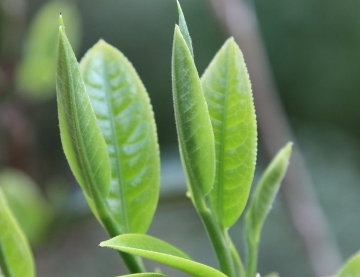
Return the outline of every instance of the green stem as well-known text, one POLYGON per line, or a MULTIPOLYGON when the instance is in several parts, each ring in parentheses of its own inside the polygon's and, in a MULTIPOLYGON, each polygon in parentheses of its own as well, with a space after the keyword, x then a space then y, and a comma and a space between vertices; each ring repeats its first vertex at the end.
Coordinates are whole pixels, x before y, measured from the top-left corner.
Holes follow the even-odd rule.
POLYGON ((231 252, 236 268, 237 268, 239 277, 245 277, 246 275, 245 269, 241 258, 230 236, 229 235, 228 231, 226 230, 224 233, 228 241, 230 246, 231 252))
MULTIPOLYGON (((120 229, 118 225, 112 217, 106 204, 98 195, 98 193, 94 193, 97 195, 93 199, 99 216, 102 223, 108 234, 111 238, 117 236, 121 234, 120 229)), ((137 257, 130 254, 119 251, 118 252, 131 274, 132 273, 141 273, 146 271, 141 259, 137 257)))
POLYGON ((257 268, 258 254, 258 250, 259 240, 255 238, 257 237, 251 236, 252 237, 248 237, 247 242, 248 242, 247 245, 247 273, 246 277, 254 277, 256 276, 257 268))
POLYGON ((216 254, 217 258, 221 271, 229 277, 235 277, 236 275, 234 267, 232 258, 231 251, 227 243, 227 241, 220 227, 215 218, 208 208, 206 207, 204 202, 200 201, 196 201, 196 208, 202 220, 206 230, 211 242, 216 254))

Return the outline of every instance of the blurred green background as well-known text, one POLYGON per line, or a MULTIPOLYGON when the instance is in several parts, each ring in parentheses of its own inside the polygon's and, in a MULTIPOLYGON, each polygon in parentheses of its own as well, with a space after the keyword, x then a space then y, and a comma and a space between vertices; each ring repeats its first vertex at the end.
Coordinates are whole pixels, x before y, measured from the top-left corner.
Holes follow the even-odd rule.
MULTIPOLYGON (((43 0, 0 0, 0 168, 16 168, 19 172, 12 171, 19 183, 34 183, 41 194, 33 198, 33 205, 47 205, 48 208, 33 209, 38 218, 45 209, 44 222, 33 242, 37 260, 38 276, 112 276, 127 272, 114 251, 97 248, 98 243, 107 237, 90 215, 66 162, 61 146, 58 128, 54 82, 56 34, 59 11, 64 14, 67 32, 79 58, 101 38, 120 49, 134 65, 148 90, 155 113, 162 155, 162 197, 150 233, 180 247, 198 261, 215 265, 215 260, 200 222, 185 194, 185 187, 177 149, 171 90, 171 53, 173 30, 178 17, 174 0, 84 0, 56 2, 43 0)), ((328 219, 343 259, 360 249, 360 16, 360 0, 256 0, 252 1, 238 0, 248 2, 255 10, 275 82, 287 116, 297 140, 297 148, 302 150, 320 203, 328 219)), ((280 196, 275 204, 265 227, 261 245, 260 270, 261 274, 276 271, 282 276, 313 276, 306 255, 287 213, 287 207, 280 196)), ((181 0, 194 45, 196 62, 200 75, 227 37, 208 0, 181 0)), ((239 223, 232 232, 238 245, 243 246, 239 223)), ((261 151, 258 172, 266 162, 261 151)), ((184 276, 179 272, 163 269, 172 276, 184 276)), ((0 186, 10 183, 6 178, 0 178, 0 186)), ((25 199, 29 199, 26 194, 18 193, 25 199)))

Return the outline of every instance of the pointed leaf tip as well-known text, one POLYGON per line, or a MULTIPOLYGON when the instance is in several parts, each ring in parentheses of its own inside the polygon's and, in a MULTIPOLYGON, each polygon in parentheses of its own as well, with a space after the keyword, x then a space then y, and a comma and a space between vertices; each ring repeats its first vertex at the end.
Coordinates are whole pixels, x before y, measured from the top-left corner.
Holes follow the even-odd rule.
POLYGON ((189 33, 186 21, 180 4, 178 0, 177 1, 177 5, 179 16, 179 28, 182 35, 190 51, 192 56, 194 56, 192 44, 191 38, 189 33))
POLYGON ((64 27, 64 23, 62 14, 60 11, 59 18, 59 25, 63 27, 64 27))

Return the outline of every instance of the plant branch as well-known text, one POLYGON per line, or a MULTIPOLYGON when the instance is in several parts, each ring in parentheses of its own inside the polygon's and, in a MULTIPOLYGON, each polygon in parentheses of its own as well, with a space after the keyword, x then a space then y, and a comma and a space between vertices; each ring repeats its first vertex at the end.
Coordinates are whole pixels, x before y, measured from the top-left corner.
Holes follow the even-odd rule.
MULTIPOLYGON (((95 194, 94 201, 95 206, 100 218, 101 222, 106 230, 110 238, 112 238, 121 234, 120 229, 116 222, 111 215, 107 206, 105 202, 100 198, 98 194, 95 194)), ((118 252, 127 267, 131 273, 141 273, 146 271, 143 264, 141 259, 137 257, 130 254, 119 251, 118 252)))
MULTIPOLYGON (((277 150, 287 141, 295 141, 285 116, 270 72, 264 48, 260 35, 254 10, 244 0, 209 0, 215 14, 228 34, 232 34, 241 45, 249 70, 252 81, 255 98, 260 133, 263 139, 262 143, 269 158, 275 155, 277 150)), ((282 188, 282 193, 289 211, 291 219, 306 251, 315 275, 328 275, 340 265, 340 256, 335 242, 329 230, 325 216, 319 205, 312 187, 309 176, 300 151, 294 151, 292 162, 285 180, 285 184, 282 188)))
POLYGON ((221 271, 229 277, 235 277, 236 275, 234 268, 232 257, 231 250, 227 243, 227 241, 224 235, 210 210, 200 209, 202 210, 198 210, 200 216, 206 229, 208 235, 214 248, 221 271))

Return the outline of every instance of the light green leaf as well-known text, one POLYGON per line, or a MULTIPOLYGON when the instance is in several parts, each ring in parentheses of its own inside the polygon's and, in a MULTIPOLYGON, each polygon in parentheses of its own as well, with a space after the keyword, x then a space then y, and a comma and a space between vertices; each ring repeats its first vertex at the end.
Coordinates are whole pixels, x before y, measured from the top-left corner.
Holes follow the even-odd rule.
POLYGON ((202 197, 208 194, 213 186, 215 170, 215 157, 214 138, 209 113, 196 67, 188 47, 182 35, 178 26, 176 26, 174 37, 172 63, 172 75, 173 91, 175 115, 181 156, 184 169, 186 174, 191 195, 195 198, 202 197))
POLYGON ((118 277, 132 277, 130 276, 135 277, 170 277, 168 276, 163 274, 157 273, 135 273, 137 274, 122 275, 118 277))
POLYGON ((341 277, 360 277, 360 252, 358 252, 347 260, 342 268, 337 274, 336 276, 341 277))
POLYGON ((202 77, 202 84, 210 115, 215 138, 216 162, 216 172, 214 184, 214 188, 211 193, 214 209, 219 221, 223 227, 228 228, 234 224, 243 212, 247 202, 255 169, 257 148, 257 135, 256 118, 250 82, 248 73, 242 53, 233 38, 229 38, 214 58, 202 77))
POLYGON ((90 49, 82 60, 80 66, 87 92, 89 96, 101 130, 106 142, 111 165, 112 177, 110 192, 107 198, 109 207, 115 220, 117 220, 122 229, 122 233, 145 233, 149 227, 155 211, 158 199, 160 179, 160 161, 154 116, 148 95, 141 81, 132 65, 120 51, 105 42, 101 39, 94 47, 90 49))
POLYGON ((247 231, 249 236, 253 237, 257 240, 267 215, 272 205, 279 188, 287 169, 292 149, 292 143, 287 143, 278 153, 267 168, 260 179, 258 186, 257 186, 246 217, 246 225, 247 231))
POLYGON ((78 64, 69 42, 65 34, 64 28, 61 24, 59 31, 57 69, 57 95, 61 138, 64 151, 70 166, 78 182, 88 197, 92 199, 96 197, 104 198, 108 195, 111 177, 110 164, 106 144, 99 127, 82 79, 78 64))
POLYGON ((186 21, 180 4, 178 0, 177 3, 177 4, 179 16, 179 28, 182 35, 190 51, 192 56, 194 56, 192 44, 191 38, 189 33, 186 21))
POLYGON ((47 2, 37 13, 30 24, 28 33, 24 43, 24 55, 17 69, 16 76, 18 88, 19 92, 28 97, 39 100, 45 99, 54 96, 56 61, 56 44, 58 33, 58 24, 56 18, 61 11, 70 27, 67 34, 75 52, 78 48, 81 37, 80 15, 73 1, 63 1, 57 0, 47 2))
POLYGON ((2 273, 6 277, 35 277, 35 267, 32 254, 28 242, 15 219, 10 210, 1 189, 0 190, 0 265, 2 273))
POLYGON ((5 168, 0 171, 0 188, 2 189, 12 213, 15 217, 21 228, 32 245, 39 243, 43 239, 49 225, 51 216, 51 210, 38 188, 32 179, 24 173, 18 170, 9 168, 5 168))
POLYGON ((101 247, 108 247, 155 261, 180 270, 189 274, 192 276, 201 277, 225 277, 226 275, 208 266, 192 261, 184 252, 165 242, 147 235, 131 234, 117 236, 100 244, 101 247))

